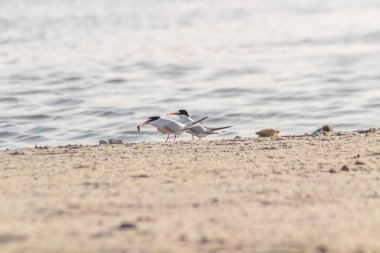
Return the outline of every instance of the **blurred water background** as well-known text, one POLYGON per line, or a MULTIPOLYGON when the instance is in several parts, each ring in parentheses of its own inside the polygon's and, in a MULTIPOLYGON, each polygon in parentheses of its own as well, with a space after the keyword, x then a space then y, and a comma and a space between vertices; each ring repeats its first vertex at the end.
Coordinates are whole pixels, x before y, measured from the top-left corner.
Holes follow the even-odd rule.
MULTIPOLYGON (((143 132, 137 133, 136 126, 150 116, 163 114, 184 108, 197 117, 208 115, 207 126, 235 125, 230 131, 212 138, 228 138, 236 135, 253 136, 256 130, 266 127, 279 128, 283 134, 301 134, 312 131, 324 124, 331 124, 338 130, 354 130, 380 126, 380 0, 239 0, 64 0, 0 0, 0 148, 13 148, 37 145, 55 145, 73 143, 97 143, 99 139, 122 138, 126 142, 156 141, 165 139, 150 127, 143 128, 143 132)), ((191 139, 187 134, 179 139, 191 139)))

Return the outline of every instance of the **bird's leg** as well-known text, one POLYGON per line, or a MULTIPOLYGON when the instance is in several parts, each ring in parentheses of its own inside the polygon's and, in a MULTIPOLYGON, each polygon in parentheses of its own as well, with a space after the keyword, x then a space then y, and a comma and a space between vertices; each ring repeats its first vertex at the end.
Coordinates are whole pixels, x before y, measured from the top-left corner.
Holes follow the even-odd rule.
POLYGON ((192 135, 192 139, 194 142, 194 135, 192 135))
POLYGON ((199 140, 201 140, 201 137, 199 137, 199 140))
POLYGON ((167 142, 169 138, 169 133, 167 137, 167 138, 165 142, 167 142))
POLYGON ((175 134, 174 141, 175 143, 176 140, 176 136, 175 134))

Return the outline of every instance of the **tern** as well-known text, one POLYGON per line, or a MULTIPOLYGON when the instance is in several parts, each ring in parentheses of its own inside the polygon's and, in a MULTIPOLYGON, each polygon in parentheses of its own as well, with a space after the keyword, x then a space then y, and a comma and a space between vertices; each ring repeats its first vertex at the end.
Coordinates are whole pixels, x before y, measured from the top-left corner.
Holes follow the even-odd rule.
MULTIPOLYGON (((212 134, 217 134, 221 133, 216 131, 226 129, 232 127, 232 126, 219 127, 215 128, 207 127, 201 124, 193 127, 185 131, 188 133, 192 135, 192 139, 194 140, 194 136, 198 136, 200 141, 202 137, 205 137, 212 134)), ((191 122, 195 122, 189 115, 187 111, 182 109, 177 112, 168 113, 168 115, 175 115, 179 117, 180 119, 180 123, 185 124, 187 124, 191 122)))
POLYGON ((206 119, 208 117, 205 117, 197 121, 193 121, 185 123, 181 123, 174 120, 167 119, 159 116, 155 116, 148 118, 146 121, 141 124, 137 126, 138 131, 140 131, 140 128, 148 124, 153 126, 156 127, 159 132, 163 134, 168 134, 167 138, 165 142, 167 142, 169 138, 170 135, 174 135, 174 142, 175 140, 177 135, 181 135, 183 132, 193 128, 194 127, 196 127, 198 123, 206 119))

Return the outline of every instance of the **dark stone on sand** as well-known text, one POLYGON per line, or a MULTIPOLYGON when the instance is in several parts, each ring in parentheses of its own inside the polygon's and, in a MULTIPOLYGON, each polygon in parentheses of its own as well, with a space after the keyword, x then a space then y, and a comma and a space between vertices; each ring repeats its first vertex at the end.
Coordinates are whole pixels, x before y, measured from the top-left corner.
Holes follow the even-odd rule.
POLYGON ((148 178, 151 176, 144 174, 139 174, 137 175, 133 175, 130 177, 135 178, 148 178))
POLYGON ((104 140, 99 140, 99 144, 101 145, 108 144, 108 142, 104 140))
POLYGON ((11 234, 5 234, 1 233, 0 236, 0 244, 7 244, 7 243, 23 241, 27 239, 27 237, 23 235, 11 234))
POLYGON ((49 146, 39 146, 35 145, 35 149, 49 149, 49 146))
POLYGON ((200 237, 199 244, 206 244, 210 243, 210 240, 206 237, 202 237, 201 239, 200 237))
POLYGON ((219 201, 219 199, 217 198, 213 198, 209 201, 212 203, 218 203, 219 201))
POLYGON ((354 164, 357 165, 366 165, 366 163, 359 161, 358 161, 354 164))
POLYGON ((323 245, 320 245, 316 248, 318 253, 327 253, 328 251, 328 250, 327 246, 323 245))
POLYGON ((108 140, 110 144, 122 144, 123 143, 122 139, 110 139, 108 140))
POLYGON ((240 136, 235 136, 233 140, 236 141, 237 140, 241 140, 243 138, 240 136))
POLYGON ((181 234, 180 236, 179 234, 178 240, 184 242, 188 241, 187 240, 187 236, 185 234, 181 234))
POLYGON ((200 205, 199 203, 193 203, 192 206, 193 208, 197 208, 201 206, 200 205))
POLYGON ((345 166, 342 166, 341 171, 344 171, 349 172, 350 170, 348 166, 347 165, 343 165, 345 166))
POLYGON ((333 128, 329 125, 326 125, 322 127, 322 131, 327 132, 333 132, 333 128))
POLYGON ((334 169, 330 169, 329 172, 332 173, 336 173, 338 172, 334 169))
POLYGON ((121 223, 118 227, 119 230, 133 230, 137 228, 136 224, 129 222, 125 222, 121 223))

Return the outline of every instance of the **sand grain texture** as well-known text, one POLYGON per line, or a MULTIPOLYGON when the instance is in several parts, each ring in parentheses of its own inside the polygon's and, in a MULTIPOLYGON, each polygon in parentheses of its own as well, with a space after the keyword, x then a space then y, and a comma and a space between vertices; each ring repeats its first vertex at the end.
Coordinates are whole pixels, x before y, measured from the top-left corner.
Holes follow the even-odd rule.
POLYGON ((256 138, 252 139, 214 141, 88 146, 68 146, 63 148, 33 149, 0 152, 0 247, 2 253, 18 252, 236 252, 380 252, 380 133, 341 136, 256 138), (349 171, 340 170, 346 164, 349 171))

